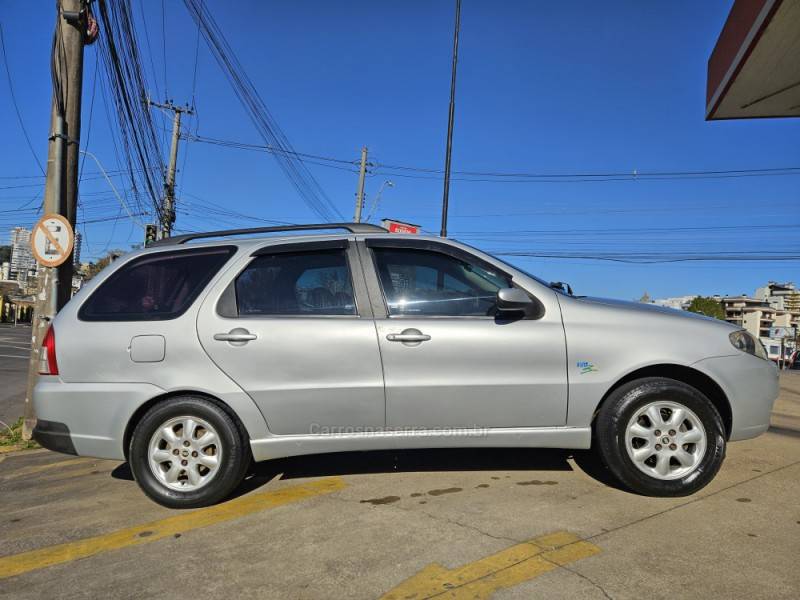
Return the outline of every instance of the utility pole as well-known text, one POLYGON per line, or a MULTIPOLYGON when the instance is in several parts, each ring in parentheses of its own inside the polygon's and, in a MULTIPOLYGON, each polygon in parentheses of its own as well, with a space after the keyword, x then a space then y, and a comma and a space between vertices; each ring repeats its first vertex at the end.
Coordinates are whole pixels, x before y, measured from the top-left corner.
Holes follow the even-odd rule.
POLYGON ((164 184, 164 196, 162 200, 160 238, 167 238, 171 236, 172 227, 176 219, 175 204, 175 183, 178 149, 180 137, 181 117, 182 113, 193 115, 193 109, 188 106, 176 106, 170 101, 163 103, 154 102, 148 99, 148 105, 173 112, 173 129, 169 163, 164 184))
POLYGON ((461 0, 456 0, 455 19, 452 64, 450 96, 448 122, 444 179, 441 229, 440 234, 443 238, 447 236, 447 228, 449 197, 451 163, 452 141, 454 121, 458 47, 460 26, 461 0))
MULTIPOLYGON (((74 227, 76 217, 83 61, 83 48, 85 44, 88 18, 86 0, 61 0, 57 4, 55 35, 57 42, 53 44, 53 91, 43 213, 55 213, 65 216, 74 227)), ((38 376, 40 347, 49 324, 71 295, 73 265, 71 258, 58 267, 39 267, 35 307, 32 322, 32 344, 24 410, 23 439, 29 439, 36 421, 32 403, 32 395, 38 376)))
POLYGON ((358 185, 356 196, 354 222, 359 223, 361 222, 361 215, 364 203, 364 193, 365 179, 367 164, 368 150, 366 146, 362 147, 358 185))

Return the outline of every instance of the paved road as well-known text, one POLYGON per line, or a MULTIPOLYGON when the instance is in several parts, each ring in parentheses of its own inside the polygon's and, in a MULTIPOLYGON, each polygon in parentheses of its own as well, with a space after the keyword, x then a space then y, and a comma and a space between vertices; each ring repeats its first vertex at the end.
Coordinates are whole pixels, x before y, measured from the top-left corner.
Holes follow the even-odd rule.
POLYGON ((0 421, 10 424, 14 422, 23 414, 30 343, 31 329, 29 325, 20 325, 16 327, 6 324, 0 324, 0 421))
POLYGON ((724 467, 713 483, 692 497, 667 499, 640 497, 608 486, 587 455, 548 451, 430 451, 354 453, 271 461, 244 484, 237 498, 212 508, 174 512, 151 503, 138 490, 126 465, 35 450, 0 456, 0 598, 146 598, 156 598, 177 591, 227 598, 636 598, 797 598, 800 582, 800 372, 784 374, 770 432, 757 439, 731 444, 724 467))

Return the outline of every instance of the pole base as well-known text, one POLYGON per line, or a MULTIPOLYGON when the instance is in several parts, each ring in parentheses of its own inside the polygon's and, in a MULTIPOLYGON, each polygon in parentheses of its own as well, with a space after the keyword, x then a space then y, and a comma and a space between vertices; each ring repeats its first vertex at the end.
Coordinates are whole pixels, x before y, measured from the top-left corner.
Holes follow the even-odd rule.
POLYGON ((32 438, 32 434, 38 420, 34 417, 35 418, 26 419, 24 420, 22 430, 22 437, 24 441, 30 441, 32 438))

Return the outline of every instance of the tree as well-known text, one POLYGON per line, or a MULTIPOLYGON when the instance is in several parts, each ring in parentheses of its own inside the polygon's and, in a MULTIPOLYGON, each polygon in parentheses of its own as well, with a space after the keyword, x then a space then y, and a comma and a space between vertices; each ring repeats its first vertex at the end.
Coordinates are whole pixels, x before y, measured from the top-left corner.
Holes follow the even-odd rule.
POLYGON ((12 247, 8 245, 3 245, 5 246, 0 246, 0 265, 4 262, 10 262, 12 250, 12 247))
POLYGON ((721 320, 725 320, 725 314, 721 303, 710 297, 696 296, 691 302, 688 307, 688 311, 694 312, 715 318, 721 320))
POLYGON ((644 303, 651 303, 652 300, 650 295, 649 295, 647 291, 645 291, 643 295, 640 297, 638 301, 644 303))
POLYGON ((109 264, 125 253, 123 250, 113 250, 105 256, 94 262, 89 263, 83 273, 85 282, 89 280, 96 275, 109 264))

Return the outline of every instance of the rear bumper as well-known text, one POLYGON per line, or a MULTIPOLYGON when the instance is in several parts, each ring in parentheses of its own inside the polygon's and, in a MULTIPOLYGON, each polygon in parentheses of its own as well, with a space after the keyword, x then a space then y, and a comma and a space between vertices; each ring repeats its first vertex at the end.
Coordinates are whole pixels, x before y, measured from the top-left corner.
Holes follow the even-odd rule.
POLYGON ((41 446, 52 451, 74 455, 78 455, 73 443, 69 429, 66 424, 54 421, 38 420, 33 432, 33 439, 38 442, 41 446))
POLYGON ((148 400, 164 392, 160 388, 147 384, 129 383, 109 384, 77 383, 65 383, 55 376, 41 376, 35 388, 33 395, 34 410, 41 426, 37 424, 35 436, 41 445, 52 450, 90 457, 125 460, 124 443, 126 427, 135 411, 148 400))

